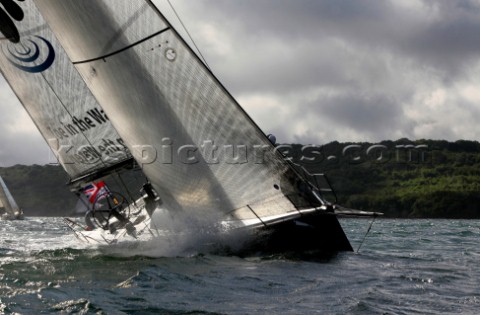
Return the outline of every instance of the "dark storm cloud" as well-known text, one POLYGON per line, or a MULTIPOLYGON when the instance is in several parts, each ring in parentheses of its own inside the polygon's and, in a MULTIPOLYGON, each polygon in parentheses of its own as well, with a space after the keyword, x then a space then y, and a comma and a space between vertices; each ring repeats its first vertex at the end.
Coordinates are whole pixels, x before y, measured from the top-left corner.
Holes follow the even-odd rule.
POLYGON ((425 1, 425 14, 419 16, 420 21, 416 22, 417 28, 406 34, 404 42, 399 42, 392 48, 397 48, 400 54, 404 54, 418 59, 418 63, 428 65, 438 70, 443 71, 442 75, 444 79, 449 81, 457 79, 463 75, 469 70, 472 62, 477 62, 480 57, 480 6, 478 2, 468 1, 425 1), (431 19, 427 13, 434 14, 435 17, 431 19))
MULTIPOLYGON (((480 6, 475 1, 421 1, 420 10, 399 6, 398 2, 367 0, 332 0, 328 1, 308 0, 299 1, 283 0, 227 1, 205 0, 196 6, 210 9, 208 15, 214 21, 231 31, 237 44, 235 54, 249 53, 250 57, 241 68, 246 72, 227 75, 228 80, 238 82, 240 76, 249 78, 247 71, 253 72, 254 77, 265 77, 257 86, 273 89, 287 85, 292 86, 317 84, 328 84, 328 79, 333 78, 331 84, 346 84, 345 74, 348 70, 346 60, 352 57, 342 52, 338 46, 330 47, 334 41, 343 42, 360 52, 370 53, 371 58, 378 58, 387 53, 400 60, 409 60, 417 67, 425 67, 437 71, 444 80, 451 80, 469 70, 469 64, 480 57, 480 6), (284 45, 283 50, 278 50, 274 56, 270 50, 265 50, 261 43, 268 46, 270 38, 275 38, 284 45), (272 80, 265 79, 270 70, 272 80), (294 59, 294 51, 298 51, 298 59, 294 59), (247 62, 256 65, 249 67, 247 62)), ((235 88, 253 89, 250 79, 244 79, 241 86, 235 85, 235 88)))
MULTIPOLYGON (((451 128, 454 119, 462 119, 466 125, 466 117, 478 115, 474 109, 463 107, 460 114, 457 104, 462 102, 465 96, 458 92, 463 84, 480 84, 477 72, 480 59, 480 5, 478 1, 440 1, 315 0, 292 1, 288 0, 222 1, 207 0, 196 2, 196 12, 204 10, 209 23, 231 36, 229 43, 232 49, 229 54, 218 56, 212 53, 214 68, 236 95, 268 93, 285 102, 285 106, 297 96, 298 103, 292 102, 291 117, 302 118, 298 113, 317 117, 325 123, 326 117, 335 120, 337 125, 355 129, 365 140, 400 137, 427 137, 452 139, 475 136, 474 132, 451 128), (436 91, 445 91, 449 100, 439 100, 432 98, 436 91), (314 97, 304 96, 316 89, 325 90, 314 97)), ((333 139, 349 140, 350 134, 345 134, 340 127, 336 133, 328 132, 333 139)), ((315 126, 304 117, 306 130, 315 130, 315 126)), ((292 135, 298 139, 306 136, 304 131, 292 135)), ((277 131, 287 134, 279 126, 277 131)), ((470 130, 479 129, 473 125, 470 130)))
POLYGON ((340 128, 347 126, 354 129, 371 135, 382 134, 387 134, 396 129, 400 125, 403 118, 403 114, 401 109, 395 100, 384 95, 365 95, 354 93, 349 93, 342 95, 334 96, 324 99, 324 103, 319 106, 315 106, 315 104, 307 104, 310 108, 309 113, 314 113, 320 117, 325 116, 332 121, 340 128))
MULTIPOLYGON (((372 49, 372 43, 380 49, 385 49, 385 44, 379 45, 381 38, 390 37, 399 27, 385 15, 392 12, 391 6, 380 1, 269 1, 220 1, 208 0, 204 6, 213 8, 216 14, 215 18, 219 25, 233 25, 230 30, 235 38, 235 54, 246 54, 240 62, 246 62, 235 72, 227 76, 227 80, 237 82, 234 86, 246 89, 270 89, 274 91, 319 85, 333 85, 344 86, 351 81, 345 74, 345 60, 351 60, 351 54, 343 50, 338 45, 339 41, 359 45, 354 49, 366 50, 372 49), (258 79, 255 84, 251 81, 252 76, 258 79), (272 49, 273 44, 278 45, 277 49, 272 49)), ((230 64, 235 60, 225 60, 230 64)))

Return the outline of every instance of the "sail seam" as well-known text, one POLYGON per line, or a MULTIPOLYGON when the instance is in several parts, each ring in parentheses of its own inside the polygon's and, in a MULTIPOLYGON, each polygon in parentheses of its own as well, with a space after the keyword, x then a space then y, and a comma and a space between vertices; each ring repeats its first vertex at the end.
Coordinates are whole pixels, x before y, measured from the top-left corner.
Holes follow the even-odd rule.
MULTIPOLYGON (((70 111, 64 102, 59 96, 56 91, 52 86, 49 80, 47 80, 43 73, 41 75, 48 86, 66 112, 72 119, 74 116, 70 111)), ((79 174, 74 179, 70 178, 70 182, 75 181, 88 175, 90 173, 88 173, 83 172, 79 174)), ((81 134, 85 139, 92 148, 94 146, 84 131, 80 131, 81 134)), ((102 159, 104 158, 100 158, 100 161, 102 165, 106 168, 110 166, 102 159)), ((126 161, 130 160, 132 158, 127 158, 126 161)))
POLYGON ((100 56, 98 57, 85 60, 81 61, 77 61, 73 62, 74 65, 92 62, 95 61, 107 58, 122 52, 131 48, 152 38, 169 30, 171 28, 169 27, 166 28, 157 32, 134 43, 123 48, 105 55, 100 56))

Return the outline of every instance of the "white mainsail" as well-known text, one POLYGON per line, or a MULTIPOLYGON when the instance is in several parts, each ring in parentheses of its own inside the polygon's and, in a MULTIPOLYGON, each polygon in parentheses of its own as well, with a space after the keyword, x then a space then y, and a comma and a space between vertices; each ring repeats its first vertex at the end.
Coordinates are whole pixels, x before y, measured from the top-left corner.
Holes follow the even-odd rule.
POLYGON ((5 37, 0 36, 0 71, 3 75, 25 108, 72 181, 87 180, 97 177, 101 173, 131 161, 131 155, 101 107, 97 102, 37 9, 33 1, 13 2, 1 13, 0 29, 5 37))
POLYGON ((272 145, 267 138, 220 83, 197 57, 152 3, 144 0, 113 0, 91 1, 65 0, 36 0, 36 4, 89 88, 142 168, 168 209, 201 213, 213 210, 245 221, 277 216, 298 210, 310 204, 299 192, 302 181, 272 145))
POLYGON ((135 157, 168 209, 204 213, 212 210, 244 220, 278 216, 309 205, 306 199, 299 195, 297 184, 302 181, 276 151, 262 132, 190 49, 150 1, 138 0, 131 1, 121 0, 87 1, 61 0, 38 0, 37 5, 96 99, 108 115, 112 123, 135 157), (145 151, 151 159, 145 160, 145 151))

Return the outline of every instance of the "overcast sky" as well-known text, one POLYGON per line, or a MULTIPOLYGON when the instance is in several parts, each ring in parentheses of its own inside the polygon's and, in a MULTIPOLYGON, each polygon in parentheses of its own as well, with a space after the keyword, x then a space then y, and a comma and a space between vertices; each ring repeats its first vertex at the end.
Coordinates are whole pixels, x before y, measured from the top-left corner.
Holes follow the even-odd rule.
MULTIPOLYGON (((477 140, 480 128, 480 1, 468 0, 258 0, 171 0, 201 50, 212 70, 265 132, 275 134, 280 142, 293 142, 323 144, 332 141, 377 141, 402 138, 419 139, 423 138, 452 140, 463 139, 477 140)), ((43 163, 51 161, 51 153, 2 78, 0 82, 0 166, 22 163, 43 163)), ((168 8, 165 0, 157 0, 159 8, 168 8)), ((171 20, 176 27, 179 21, 171 20)), ((165 9, 168 17, 173 16, 165 9)))

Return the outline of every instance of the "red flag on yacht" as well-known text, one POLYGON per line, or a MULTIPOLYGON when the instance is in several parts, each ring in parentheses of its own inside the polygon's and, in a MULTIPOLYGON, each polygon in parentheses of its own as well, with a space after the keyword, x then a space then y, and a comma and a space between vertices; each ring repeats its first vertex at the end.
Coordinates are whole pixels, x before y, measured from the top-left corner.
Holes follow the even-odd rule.
POLYGON ((109 191, 104 181, 103 181, 96 183, 92 183, 84 187, 84 192, 91 204, 92 203, 93 204, 96 200, 109 194, 109 191))

